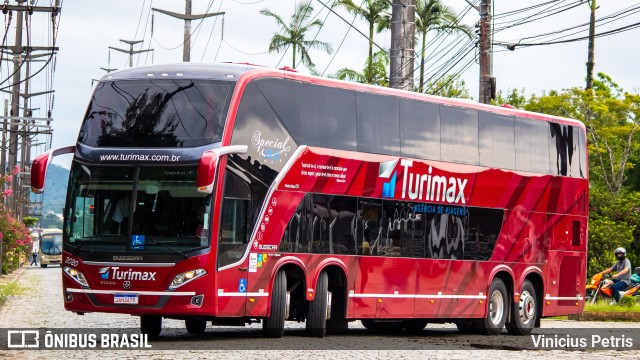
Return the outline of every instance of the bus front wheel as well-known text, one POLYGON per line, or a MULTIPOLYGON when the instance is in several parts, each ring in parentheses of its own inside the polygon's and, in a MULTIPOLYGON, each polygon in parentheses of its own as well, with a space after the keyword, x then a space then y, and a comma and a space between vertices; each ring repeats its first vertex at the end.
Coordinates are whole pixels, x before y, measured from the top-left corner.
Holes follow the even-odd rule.
POLYGON ((263 320, 263 335, 268 338, 281 338, 284 334, 284 325, 286 317, 287 307, 287 283, 285 271, 280 270, 276 275, 273 284, 271 297, 270 316, 263 320))
POLYGON ((185 326, 187 330, 188 333, 193 334, 200 334, 204 333, 207 325, 206 320, 196 319, 186 319, 185 322, 185 326))
POLYGON ((511 321, 506 324, 506 327, 509 333, 513 335, 526 335, 530 333, 534 327, 538 316, 535 288, 529 280, 525 280, 523 286, 518 304, 513 303, 513 310, 511 313, 511 321))
POLYGON ((494 278, 489 289, 487 304, 487 315, 482 321, 481 319, 478 327, 481 332, 487 335, 495 335, 500 334, 506 322, 509 297, 504 282, 498 278, 494 278))
POLYGON ((162 316, 142 315, 140 318, 140 327, 141 333, 146 334, 150 337, 156 337, 160 334, 162 327, 162 316))
POLYGON ((327 315, 330 311, 331 305, 329 301, 328 284, 328 276, 326 272, 322 272, 318 278, 315 297, 309 304, 308 315, 306 322, 306 331, 309 336, 323 338, 326 334, 326 327, 327 315))

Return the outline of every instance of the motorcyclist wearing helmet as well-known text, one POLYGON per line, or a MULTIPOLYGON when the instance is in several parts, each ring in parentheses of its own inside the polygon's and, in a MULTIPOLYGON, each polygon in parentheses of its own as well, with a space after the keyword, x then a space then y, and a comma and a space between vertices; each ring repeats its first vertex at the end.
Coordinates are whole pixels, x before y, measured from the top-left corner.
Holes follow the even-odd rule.
POLYGON ((619 302, 621 297, 620 292, 622 290, 629 286, 631 282, 631 265, 630 261, 626 257, 626 251, 622 246, 613 251, 618 261, 610 268, 603 271, 599 274, 607 274, 615 270, 616 274, 612 276, 614 284, 610 286, 613 292, 616 301, 619 302))

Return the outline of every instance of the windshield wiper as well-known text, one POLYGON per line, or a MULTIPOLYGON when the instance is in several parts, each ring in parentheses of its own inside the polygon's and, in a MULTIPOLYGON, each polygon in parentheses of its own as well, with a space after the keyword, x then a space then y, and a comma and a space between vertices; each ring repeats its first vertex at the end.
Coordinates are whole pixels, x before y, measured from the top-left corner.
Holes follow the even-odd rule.
POLYGON ((125 235, 113 234, 98 234, 91 236, 82 238, 83 242, 83 243, 79 244, 72 249, 76 252, 77 252, 86 245, 90 243, 92 239, 101 238, 105 238, 120 237, 125 235))
POLYGON ((182 255, 186 260, 189 257, 185 253, 170 246, 165 243, 156 241, 151 241, 153 242, 148 242, 144 245, 158 245, 163 246, 173 251, 178 254, 182 255))

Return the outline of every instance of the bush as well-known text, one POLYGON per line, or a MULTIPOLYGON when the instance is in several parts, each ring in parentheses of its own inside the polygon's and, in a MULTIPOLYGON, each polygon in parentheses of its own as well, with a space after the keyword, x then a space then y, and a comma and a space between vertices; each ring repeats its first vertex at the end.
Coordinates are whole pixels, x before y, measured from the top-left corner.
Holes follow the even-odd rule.
POLYGON ((620 305, 624 307, 631 308, 635 306, 636 304, 636 300, 633 296, 625 295, 627 296, 623 296, 620 301, 620 305))

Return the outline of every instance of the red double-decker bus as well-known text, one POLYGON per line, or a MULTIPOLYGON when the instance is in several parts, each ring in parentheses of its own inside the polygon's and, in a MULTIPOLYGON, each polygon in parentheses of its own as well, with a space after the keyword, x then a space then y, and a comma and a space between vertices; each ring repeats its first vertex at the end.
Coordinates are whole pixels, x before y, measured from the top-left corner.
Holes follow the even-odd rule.
POLYGON ((266 337, 282 337, 286 320, 305 321, 309 336, 323 336, 327 329, 346 328, 349 321, 359 320, 369 329, 420 330, 430 322, 455 322, 461 330, 495 334, 506 328, 510 334, 527 334, 538 324, 541 317, 580 313, 583 309, 587 238, 588 170, 585 126, 577 121, 512 109, 346 82, 244 64, 182 64, 134 68, 108 74, 96 85, 76 145, 40 155, 32 164, 33 191, 43 191, 46 168, 54 155, 73 153, 63 229, 63 284, 65 309, 76 313, 107 312, 140 315, 142 333, 160 334, 163 318, 184 319, 188 332, 203 332, 210 321, 214 325, 241 325, 260 320, 266 337))

